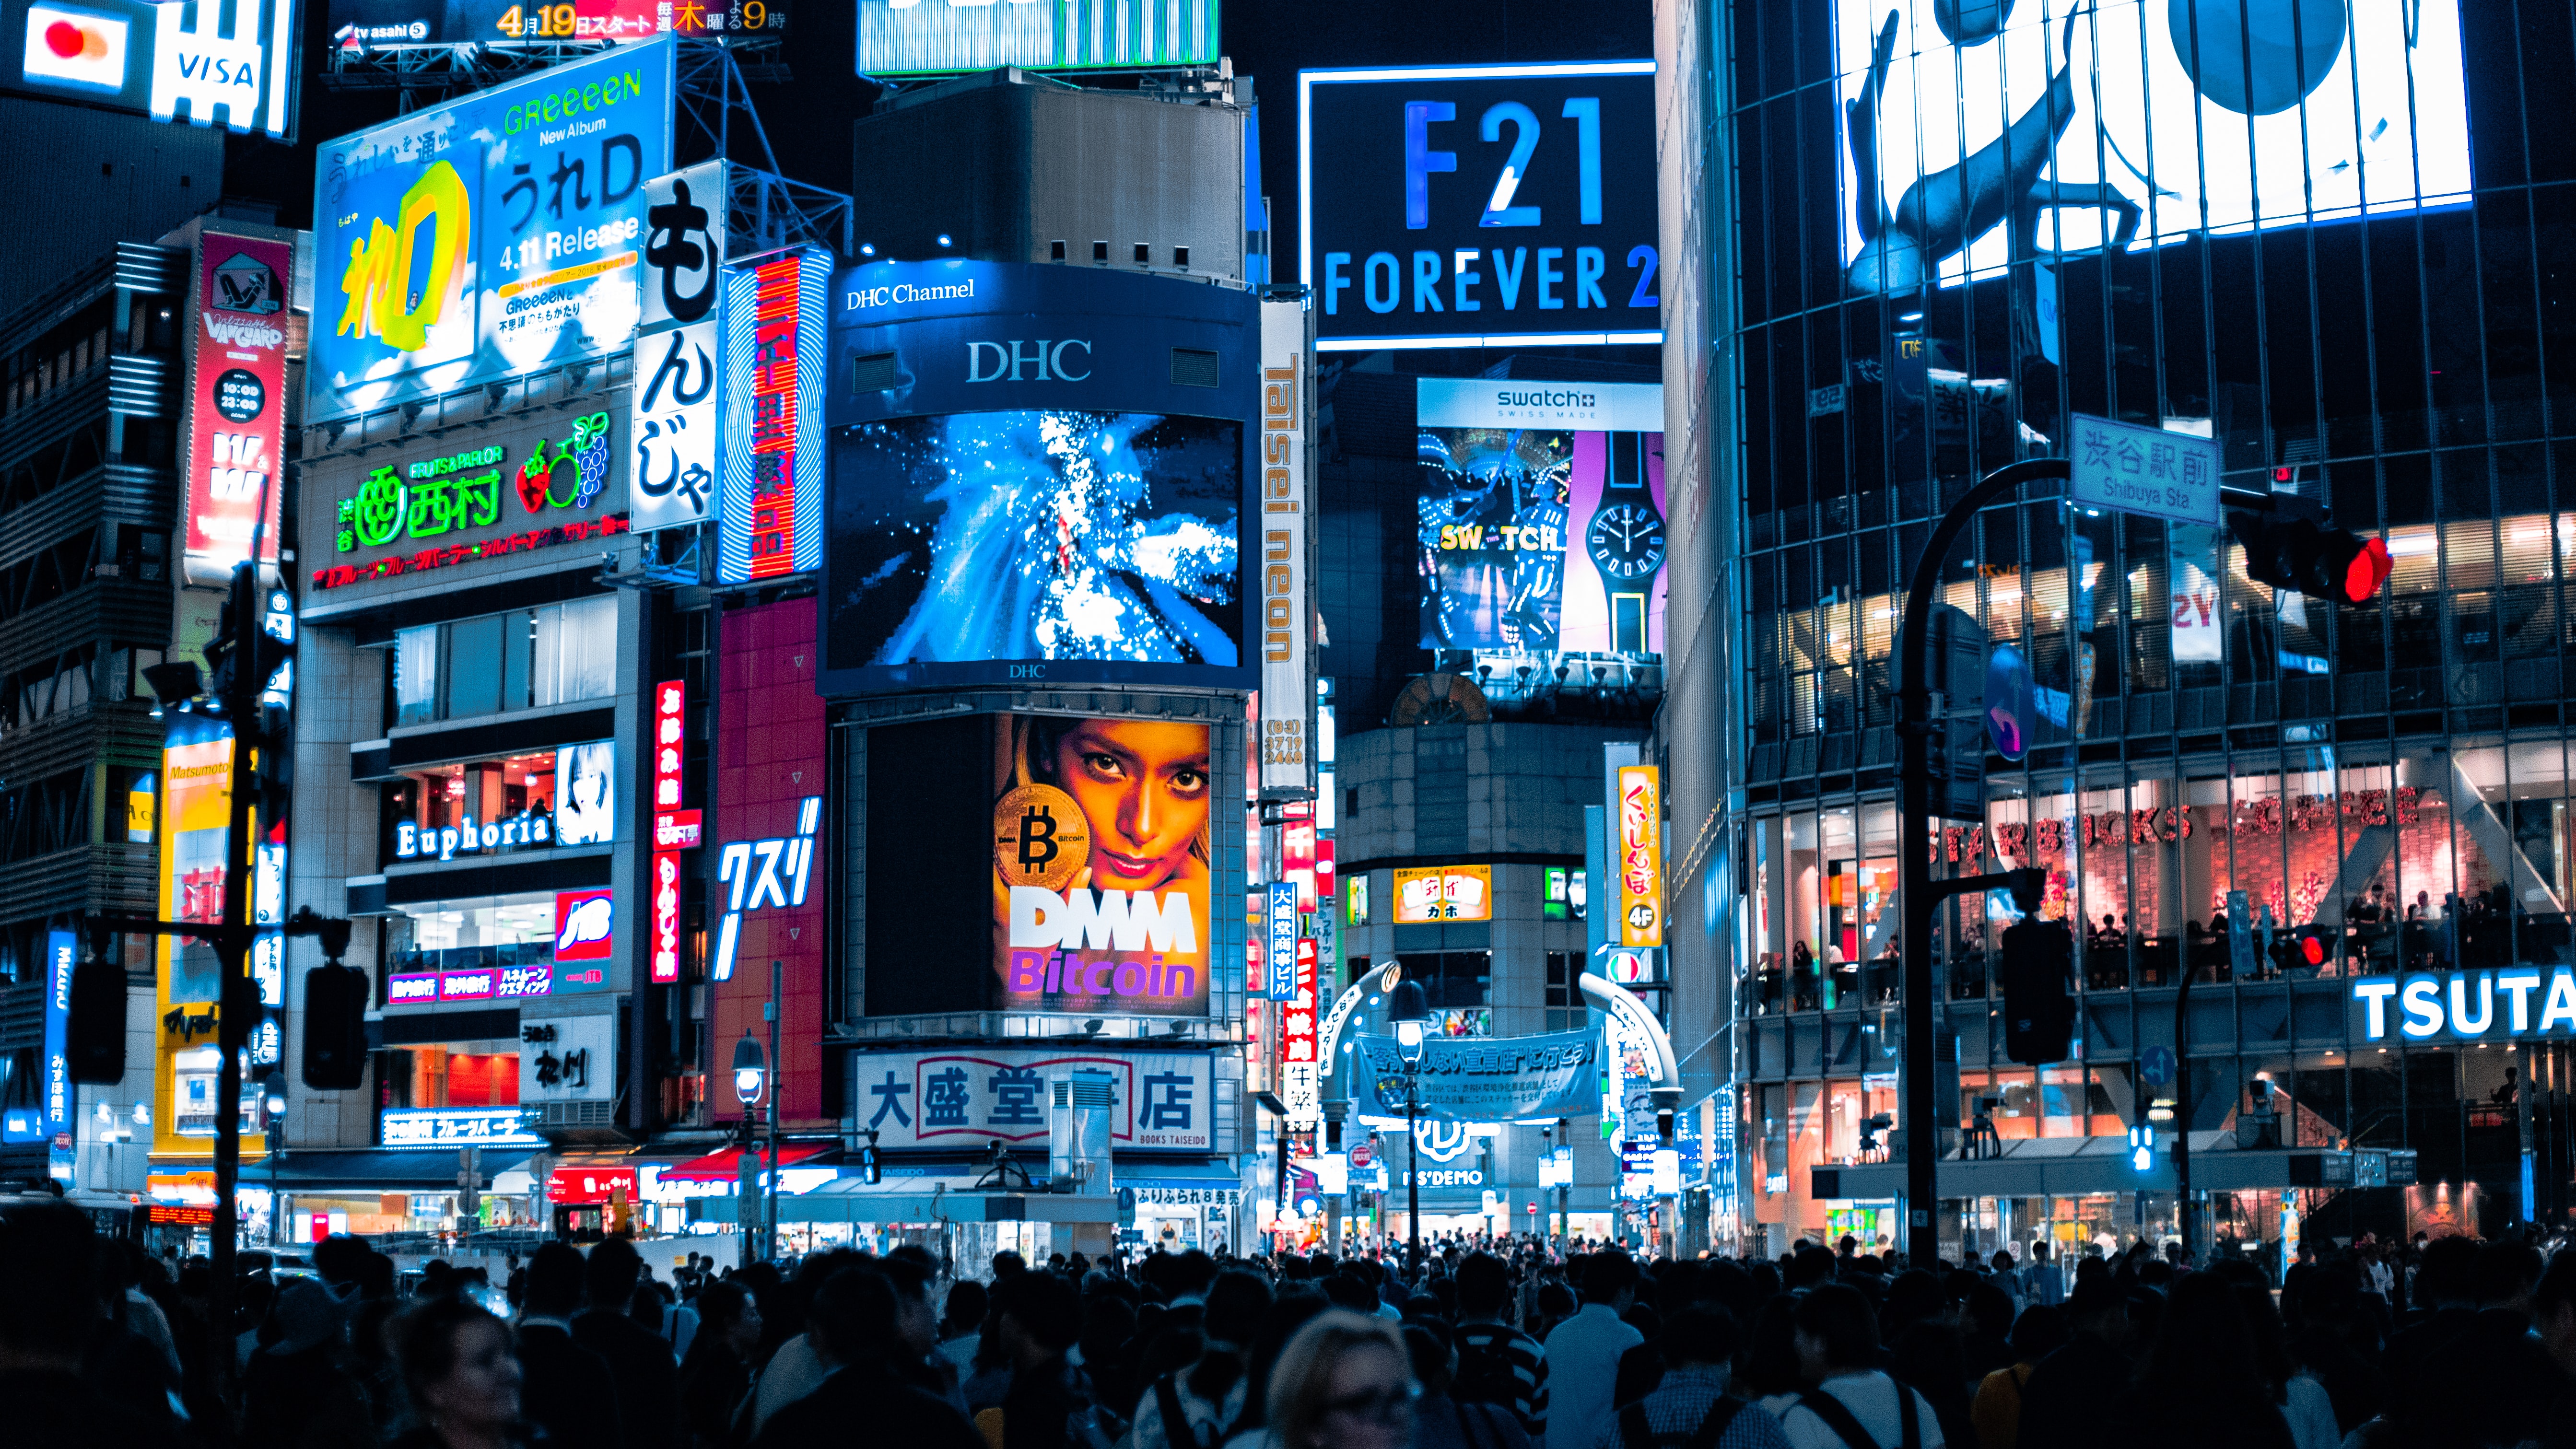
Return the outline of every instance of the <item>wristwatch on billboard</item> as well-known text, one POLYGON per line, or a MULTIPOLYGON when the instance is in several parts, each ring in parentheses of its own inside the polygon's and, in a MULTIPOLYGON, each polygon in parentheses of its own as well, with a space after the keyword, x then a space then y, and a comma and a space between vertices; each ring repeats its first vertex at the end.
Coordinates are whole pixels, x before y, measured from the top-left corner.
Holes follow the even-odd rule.
POLYGON ((1646 653, 1648 600, 1654 578, 1665 560, 1665 527, 1647 486, 1645 460, 1646 435, 1633 432, 1608 433, 1608 466, 1602 496, 1586 535, 1586 548, 1601 578, 1609 609, 1611 648, 1620 653, 1646 653))

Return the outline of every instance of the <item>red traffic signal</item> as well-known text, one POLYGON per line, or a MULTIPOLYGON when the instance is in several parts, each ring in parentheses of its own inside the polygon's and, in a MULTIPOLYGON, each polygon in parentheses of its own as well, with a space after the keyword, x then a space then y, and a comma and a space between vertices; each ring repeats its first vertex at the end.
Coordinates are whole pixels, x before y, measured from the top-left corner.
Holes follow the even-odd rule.
POLYGON ((2301 508, 2277 494, 2272 511, 2232 513, 2230 526, 2246 550, 2247 574, 2258 582, 2346 605, 2361 605, 2373 599, 2390 574, 2392 563, 2384 540, 2330 527, 2312 513, 2313 503, 2301 508))

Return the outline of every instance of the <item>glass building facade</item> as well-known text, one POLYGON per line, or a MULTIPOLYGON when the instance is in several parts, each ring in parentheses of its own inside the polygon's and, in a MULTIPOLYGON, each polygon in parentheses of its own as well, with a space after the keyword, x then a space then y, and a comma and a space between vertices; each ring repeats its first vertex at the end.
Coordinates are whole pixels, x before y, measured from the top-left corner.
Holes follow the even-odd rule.
POLYGON ((1907 579, 1941 511, 1997 465, 2063 453, 2072 418, 2090 414, 2215 441, 2227 485, 2294 496, 2387 543, 2395 571, 2368 606, 2341 608, 2254 582, 2229 531, 2072 507, 2049 484, 1981 514, 1940 569, 1935 681, 1952 716, 1948 818, 1937 821, 1936 876, 2036 865, 2048 871, 2044 914, 2073 928, 2078 1009, 2069 1059, 2037 1068, 2005 1059, 1995 965, 2011 902, 1970 897, 1944 909, 1932 948, 1958 1062, 1959 1177, 1944 1165, 1944 1248, 2108 1241, 2172 1231, 2170 1171, 2121 1177, 2130 1125, 2187 1126, 2213 1193, 2200 1233, 2275 1244, 2304 1217, 2313 1233, 2483 1231, 2568 1209, 2568 1016, 2544 1012, 2571 949, 2570 712, 2576 701, 2576 322, 2563 303, 2576 262, 2576 143, 2553 117, 2576 69, 2568 7, 2421 0, 2365 5, 1788 0, 1715 11, 1713 126, 1732 166, 1708 184, 1731 195, 1734 284, 1712 311, 1735 391, 1735 448, 1713 464, 1716 491, 1743 509, 1722 563, 1742 601, 1732 911, 1718 945, 1740 1169, 1715 1227, 1756 1249, 1894 1227, 1867 1191, 1900 1115, 1897 1088, 1895 628, 1907 579), (2415 1152, 2416 1185, 2351 1191, 2291 1182, 2303 1152, 2415 1152), (1996 656, 2025 670, 2036 714, 2021 758, 1992 754, 1979 715, 1996 656), (2167 1063, 2182 978, 2191 972, 2188 1124, 2171 1120, 2167 1063), (2396 1015, 2420 979, 2461 1006, 2419 1037, 2396 1015), (2043 1157, 2104 1165, 2046 1176, 1978 1167, 2043 1157))

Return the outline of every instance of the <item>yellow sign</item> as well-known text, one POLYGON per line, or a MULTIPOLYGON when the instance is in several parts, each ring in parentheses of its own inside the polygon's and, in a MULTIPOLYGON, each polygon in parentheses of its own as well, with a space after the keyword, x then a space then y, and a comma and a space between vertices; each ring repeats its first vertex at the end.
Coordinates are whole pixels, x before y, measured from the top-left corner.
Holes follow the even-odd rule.
POLYGON ((1619 767, 1615 846, 1618 892, 1620 945, 1633 949, 1661 948, 1663 941, 1665 886, 1662 869, 1662 807, 1658 768, 1649 764, 1619 767))
POLYGON ((1393 871, 1396 900, 1394 922, 1408 924, 1490 920, 1492 895, 1491 868, 1482 864, 1425 868, 1400 868, 1393 871))
MULTIPOLYGON (((204 716, 183 714, 172 718, 162 754, 159 848, 159 911, 162 919, 213 923, 223 920, 229 839, 233 737, 229 726, 204 716)), ((217 1114, 219 962, 213 948, 188 938, 164 936, 157 941, 156 1050, 160 1094, 153 1120, 155 1158, 207 1158, 213 1156, 217 1114)), ((256 1131, 244 1131, 243 1161, 256 1160, 262 1151, 256 1131)))

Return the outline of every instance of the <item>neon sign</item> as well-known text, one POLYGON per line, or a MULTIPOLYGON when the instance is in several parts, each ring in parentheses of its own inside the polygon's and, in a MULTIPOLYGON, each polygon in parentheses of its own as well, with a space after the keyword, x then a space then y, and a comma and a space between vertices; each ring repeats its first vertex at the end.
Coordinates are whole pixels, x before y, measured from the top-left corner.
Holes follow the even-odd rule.
POLYGON ((818 795, 802 800, 795 836, 728 843, 721 848, 718 881, 730 887, 724 916, 719 931, 712 972, 715 981, 729 980, 733 971, 742 913, 767 907, 800 908, 806 899, 822 801, 818 795))
POLYGON ((2576 967, 2535 965, 2357 980, 2351 986, 2351 997, 2362 1013, 2362 1035, 2369 1041, 2385 1040, 2394 1032, 2402 1041, 2415 1042, 2443 1038, 2472 1040, 2500 1034, 2506 1037, 2576 1035, 2576 967))

